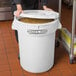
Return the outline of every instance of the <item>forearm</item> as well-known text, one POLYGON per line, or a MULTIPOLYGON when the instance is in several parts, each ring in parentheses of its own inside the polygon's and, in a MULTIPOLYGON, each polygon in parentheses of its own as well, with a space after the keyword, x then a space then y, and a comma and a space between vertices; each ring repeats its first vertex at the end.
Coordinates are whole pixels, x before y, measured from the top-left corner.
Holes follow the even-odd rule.
POLYGON ((22 13, 22 7, 21 3, 17 3, 19 4, 16 4, 17 12, 16 10, 15 16, 19 17, 20 13, 22 13))

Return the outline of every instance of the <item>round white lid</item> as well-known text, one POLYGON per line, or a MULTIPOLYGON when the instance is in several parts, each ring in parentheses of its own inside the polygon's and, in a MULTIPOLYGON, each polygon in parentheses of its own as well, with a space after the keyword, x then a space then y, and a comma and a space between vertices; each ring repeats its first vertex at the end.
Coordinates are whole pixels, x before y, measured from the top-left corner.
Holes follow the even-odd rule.
MULTIPOLYGON (((54 11, 41 10, 25 10, 20 14, 20 18, 21 17, 33 18, 42 19, 55 19, 59 17, 59 13, 58 13, 54 11)), ((15 12, 16 12, 16 11, 15 10, 15 12)))

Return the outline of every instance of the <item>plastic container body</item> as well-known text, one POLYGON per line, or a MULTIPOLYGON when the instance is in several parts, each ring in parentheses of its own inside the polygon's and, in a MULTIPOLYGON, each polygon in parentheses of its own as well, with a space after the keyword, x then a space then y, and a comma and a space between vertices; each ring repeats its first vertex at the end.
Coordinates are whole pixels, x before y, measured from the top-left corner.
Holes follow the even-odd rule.
POLYGON ((19 21, 15 18, 12 25, 12 29, 14 29, 18 31, 19 43, 20 60, 20 63, 23 69, 29 72, 36 73, 46 72, 47 71, 51 68, 52 68, 52 67, 54 63, 54 58, 55 42, 55 33, 58 28, 61 28, 61 23, 60 25, 59 19, 56 19, 52 22, 40 24, 36 24, 24 23, 19 21))

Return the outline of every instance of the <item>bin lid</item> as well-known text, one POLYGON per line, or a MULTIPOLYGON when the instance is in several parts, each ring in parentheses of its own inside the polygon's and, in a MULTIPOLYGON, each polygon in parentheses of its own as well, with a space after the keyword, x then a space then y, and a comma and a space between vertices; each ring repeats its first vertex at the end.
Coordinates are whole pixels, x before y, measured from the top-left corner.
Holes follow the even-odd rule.
POLYGON ((59 13, 58 13, 54 11, 41 10, 25 10, 20 14, 20 18, 21 17, 33 18, 37 19, 35 18, 40 19, 55 19, 59 17, 59 13))

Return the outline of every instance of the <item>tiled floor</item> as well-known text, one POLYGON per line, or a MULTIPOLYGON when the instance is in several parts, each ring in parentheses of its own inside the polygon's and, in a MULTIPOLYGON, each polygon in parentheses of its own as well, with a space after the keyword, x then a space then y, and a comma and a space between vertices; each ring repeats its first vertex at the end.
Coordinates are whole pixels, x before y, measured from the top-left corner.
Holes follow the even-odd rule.
MULTIPOLYGON (((55 62, 53 68, 52 68, 48 71, 44 73, 38 74, 29 73, 22 69, 19 62, 18 57, 18 49, 19 51, 17 43, 15 39, 14 31, 11 29, 11 25, 12 21, 3 21, 1 22, 0 23, 0 76, 76 76, 76 64, 70 64, 69 62, 69 58, 68 54, 65 50, 63 46, 61 44, 59 47, 55 49, 55 60, 54 60, 55 62)), ((71 25, 70 21, 71 23, 71 18, 68 18, 68 21, 66 21, 67 19, 65 18, 69 17, 69 16, 71 12, 70 8, 69 10, 66 10, 64 7, 62 11, 63 12, 62 15, 64 15, 62 18, 62 24, 65 24, 62 26, 66 27, 70 30, 71 30, 71 26, 70 23, 71 25), (64 11, 65 9, 68 13, 68 15, 65 11, 64 11), (66 13, 67 15, 67 17, 65 17, 66 15, 66 13)))

